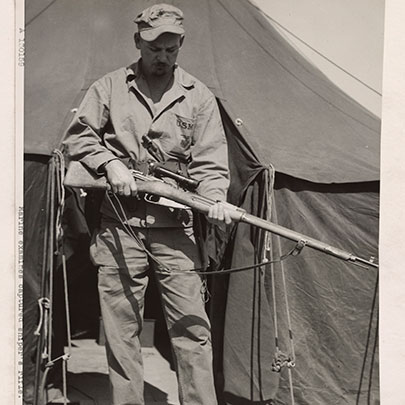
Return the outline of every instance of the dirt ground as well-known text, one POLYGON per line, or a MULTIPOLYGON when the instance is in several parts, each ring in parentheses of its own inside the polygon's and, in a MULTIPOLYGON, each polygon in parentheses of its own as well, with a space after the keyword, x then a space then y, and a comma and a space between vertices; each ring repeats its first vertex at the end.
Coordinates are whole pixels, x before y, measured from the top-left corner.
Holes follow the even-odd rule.
MULTIPOLYGON (((105 347, 90 339, 84 339, 82 340, 74 340, 71 352, 71 357, 68 363, 67 388, 68 394, 68 403, 84 405, 111 405, 109 391, 108 370, 105 353, 105 347)), ((176 376, 169 363, 159 352, 155 347, 142 347, 144 363, 145 383, 145 405, 179 405, 176 376)), ((48 403, 55 404, 64 402, 60 392, 54 392, 50 391, 48 394, 48 403)))

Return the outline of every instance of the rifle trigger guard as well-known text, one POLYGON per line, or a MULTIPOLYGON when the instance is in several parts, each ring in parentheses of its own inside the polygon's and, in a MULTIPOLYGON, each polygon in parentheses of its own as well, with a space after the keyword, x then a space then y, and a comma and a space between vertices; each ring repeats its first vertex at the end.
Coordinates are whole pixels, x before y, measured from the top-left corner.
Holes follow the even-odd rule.
POLYGON ((185 205, 169 199, 165 197, 154 194, 149 193, 145 193, 144 198, 146 202, 158 205, 160 205, 172 208, 181 209, 188 209, 191 208, 185 205))
POLYGON ((291 254, 293 255, 291 256, 296 256, 300 254, 304 247, 306 246, 307 242, 307 241, 302 239, 298 241, 296 246, 291 254))
POLYGON ((144 200, 151 203, 155 203, 155 204, 159 202, 160 198, 159 196, 153 194, 147 193, 145 193, 144 198, 144 200))

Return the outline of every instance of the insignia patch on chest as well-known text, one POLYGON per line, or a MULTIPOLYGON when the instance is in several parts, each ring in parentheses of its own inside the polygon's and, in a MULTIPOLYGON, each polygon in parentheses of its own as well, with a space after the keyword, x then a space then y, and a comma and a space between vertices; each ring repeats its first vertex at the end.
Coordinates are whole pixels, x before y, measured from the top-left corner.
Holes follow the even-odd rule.
POLYGON ((177 126, 178 126, 183 129, 190 130, 192 130, 194 127, 194 122, 191 120, 187 120, 180 116, 176 115, 177 121, 176 119, 177 126))
POLYGON ((181 134, 182 138, 183 138, 180 143, 181 147, 185 149, 188 149, 191 145, 191 136, 188 134, 181 134))
POLYGON ((192 142, 192 135, 195 125, 195 120, 193 119, 183 117, 179 115, 175 114, 176 120, 176 126, 180 129, 179 134, 180 135, 182 139, 181 138, 180 144, 183 149, 187 149, 191 146, 192 142))

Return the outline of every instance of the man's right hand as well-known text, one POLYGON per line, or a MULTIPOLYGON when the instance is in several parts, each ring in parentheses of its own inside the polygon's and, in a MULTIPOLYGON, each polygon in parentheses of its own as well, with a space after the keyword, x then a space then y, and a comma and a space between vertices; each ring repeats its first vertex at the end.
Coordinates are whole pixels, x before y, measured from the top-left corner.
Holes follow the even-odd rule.
POLYGON ((137 196, 137 186, 135 180, 130 171, 120 160, 116 159, 109 162, 104 166, 108 182, 111 187, 113 192, 119 195, 128 196, 137 196))

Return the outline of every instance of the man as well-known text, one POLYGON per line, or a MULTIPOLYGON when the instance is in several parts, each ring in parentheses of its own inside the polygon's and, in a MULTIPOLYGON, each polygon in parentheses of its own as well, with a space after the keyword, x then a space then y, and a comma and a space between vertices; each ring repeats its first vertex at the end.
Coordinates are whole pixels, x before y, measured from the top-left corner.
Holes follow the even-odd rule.
MULTIPOLYGON (((107 357, 114 405, 143 404, 143 372, 139 334, 142 328, 144 296, 148 281, 147 270, 153 267, 161 295, 164 312, 173 349, 181 403, 189 405, 213 405, 217 403, 213 381, 210 327, 201 295, 202 283, 200 276, 188 270, 202 268, 201 254, 194 235, 192 211, 149 203, 137 195, 137 186, 128 168, 128 157, 138 168, 145 167, 145 162, 156 159, 173 166, 200 181, 198 192, 217 201, 225 200, 229 181, 226 140, 215 98, 205 85, 176 65, 176 60, 184 40, 183 13, 174 6, 159 4, 144 10, 135 20, 139 30, 135 35, 135 43, 141 54, 140 60, 127 68, 122 68, 101 78, 90 87, 70 126, 64 145, 70 160, 78 160, 95 173, 105 174, 114 194, 103 201, 101 208, 101 224, 92 241, 91 256, 95 264, 99 266, 99 289, 101 309, 105 328, 107 357), (151 154, 141 145, 144 134, 153 141, 157 154, 151 154)), ((214 223, 231 223, 231 218, 220 202, 209 209, 208 220, 214 223)))

